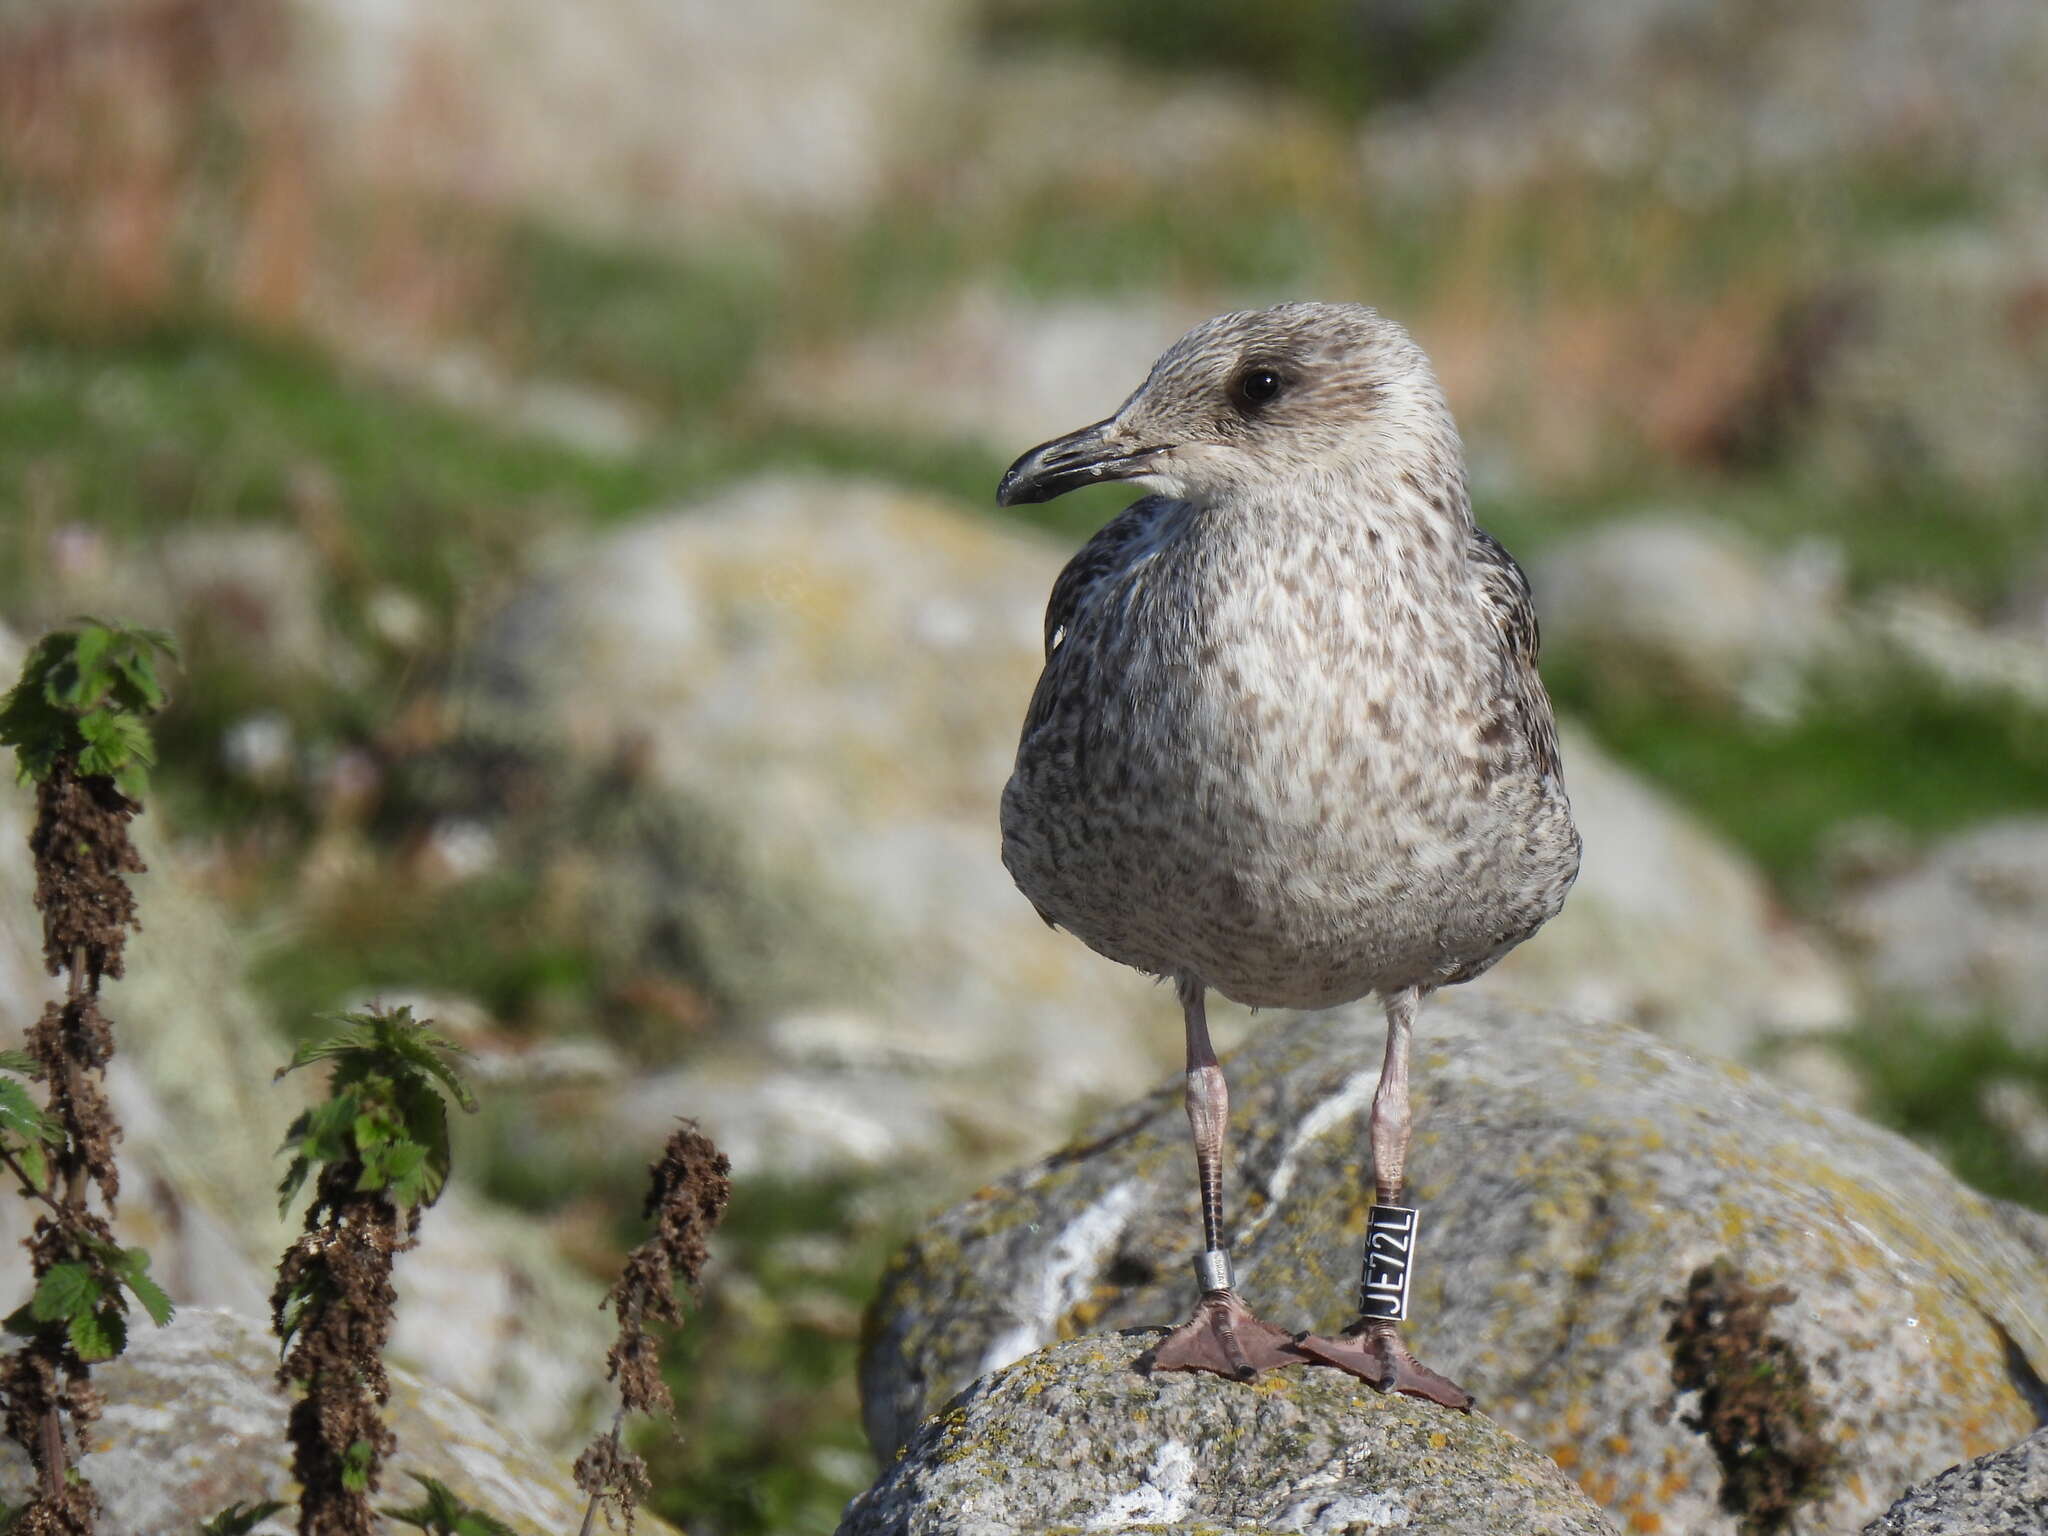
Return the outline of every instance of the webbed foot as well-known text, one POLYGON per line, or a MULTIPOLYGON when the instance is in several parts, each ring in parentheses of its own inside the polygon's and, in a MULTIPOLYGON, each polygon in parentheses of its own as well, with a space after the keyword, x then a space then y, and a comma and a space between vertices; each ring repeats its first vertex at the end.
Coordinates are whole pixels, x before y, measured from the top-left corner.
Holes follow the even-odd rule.
POLYGON ((1410 1353, 1391 1324, 1368 1324, 1357 1332, 1348 1331, 1334 1339, 1307 1333, 1293 1340, 1294 1348, 1307 1359, 1346 1371, 1383 1391, 1395 1391, 1422 1398, 1459 1411, 1469 1411, 1475 1400, 1471 1393, 1424 1365, 1410 1353))
POLYGON ((1296 1347, 1293 1334, 1257 1318, 1231 1289, 1205 1291, 1189 1321, 1174 1329, 1152 1352, 1151 1369, 1206 1371, 1239 1381, 1249 1380, 1262 1371, 1304 1363, 1308 1357, 1296 1347))

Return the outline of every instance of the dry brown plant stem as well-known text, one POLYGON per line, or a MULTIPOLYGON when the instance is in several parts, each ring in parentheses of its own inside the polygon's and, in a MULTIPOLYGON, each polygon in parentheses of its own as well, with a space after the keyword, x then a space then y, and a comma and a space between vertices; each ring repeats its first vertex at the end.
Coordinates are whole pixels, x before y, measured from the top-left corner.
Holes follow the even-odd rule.
POLYGON ((692 1121, 684 1121, 667 1141, 662 1157, 652 1165, 644 1211, 656 1228, 629 1256, 606 1300, 619 1319, 618 1337, 608 1355, 608 1376, 619 1385, 620 1402, 609 1431, 595 1438, 575 1462, 575 1482, 590 1496, 578 1536, 592 1536, 600 1509, 609 1524, 620 1518, 630 1536, 637 1507, 650 1491, 644 1459, 624 1449, 621 1429, 628 1411, 673 1417, 674 1403, 660 1370, 660 1352, 650 1322, 680 1326, 684 1319, 677 1288, 695 1291, 709 1257, 707 1239, 723 1215, 731 1196, 730 1162, 692 1121))
MULTIPOLYGON (((37 787, 38 817, 29 840, 36 868, 36 903, 43 915, 45 969, 67 977, 64 1002, 49 1004, 26 1038, 36 1076, 48 1084, 49 1115, 64 1137, 51 1151, 46 1178, 37 1181, 12 1154, 3 1160, 22 1188, 43 1206, 27 1244, 38 1285, 58 1263, 88 1262, 113 1244, 110 1217, 119 1194, 112 1147, 121 1135, 102 1085, 114 1045, 111 1023, 99 1010, 100 980, 122 975, 126 935, 136 924, 135 903, 124 877, 145 869, 127 833, 138 807, 106 777, 80 774, 74 761, 61 757, 37 787), (97 1187, 106 1216, 90 1208, 90 1194, 97 1187)), ((90 1365, 61 1331, 44 1328, 0 1364, 0 1398, 5 1398, 7 1431, 27 1451, 37 1473, 38 1493, 14 1528, 25 1536, 91 1536, 99 1502, 89 1484, 73 1475, 66 1431, 79 1440, 101 1412, 101 1399, 90 1383, 90 1365)))

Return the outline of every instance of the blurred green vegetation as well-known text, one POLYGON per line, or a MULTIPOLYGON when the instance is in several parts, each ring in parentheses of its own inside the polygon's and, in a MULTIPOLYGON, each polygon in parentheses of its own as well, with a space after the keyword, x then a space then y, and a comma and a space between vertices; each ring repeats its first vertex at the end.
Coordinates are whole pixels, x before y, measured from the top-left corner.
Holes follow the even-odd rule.
POLYGON ((1818 915, 1828 893, 1823 865, 1831 833, 1848 824, 1879 818, 1919 845, 1997 815, 2048 811, 2048 719, 2026 716, 1998 703, 1965 699, 1921 681, 1830 690, 1788 721, 1745 718, 1679 697, 1644 697, 1599 687, 1583 658, 1567 657, 1544 668, 1557 707, 1594 727, 1602 742, 1747 852, 1790 900, 1818 915))
POLYGON ((909 1234, 916 1214, 856 1183, 833 1181, 796 1185, 756 1181, 732 1207, 717 1256, 746 1282, 717 1286, 665 1354, 664 1369, 680 1408, 679 1427, 645 1426, 636 1447, 648 1458, 657 1495, 653 1508, 685 1530, 752 1531, 825 1536, 837 1529, 846 1501, 873 1481, 876 1465, 860 1428, 856 1369, 862 1310, 877 1288, 886 1259, 909 1234))
POLYGON ((1347 114, 1420 96, 1478 49, 1503 11, 1497 6, 1465 0, 1367 8, 1348 0, 1275 0, 1256 7, 1212 0, 995 0, 986 9, 989 39, 998 46, 1062 44, 1111 50, 1139 69, 1212 71, 1286 87, 1347 114))
POLYGON ((2037 1104, 2048 1105, 2048 1048, 2020 1042, 1995 1018, 1932 1021, 1896 1011, 1865 1018, 1843 1044, 1864 1078, 1871 1115, 1936 1151, 1964 1180, 1985 1193, 2048 1211, 2048 1163, 2015 1147, 2011 1129, 1986 1112, 1985 1093, 1992 1084, 2014 1084, 2031 1093, 2037 1104))

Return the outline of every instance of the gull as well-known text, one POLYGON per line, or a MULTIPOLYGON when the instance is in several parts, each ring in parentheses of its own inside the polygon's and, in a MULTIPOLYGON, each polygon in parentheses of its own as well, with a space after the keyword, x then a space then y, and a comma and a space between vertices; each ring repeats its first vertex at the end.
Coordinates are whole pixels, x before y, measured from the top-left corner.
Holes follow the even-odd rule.
POLYGON ((1550 706, 1536 671, 1537 628, 1526 577, 1503 547, 1473 522, 1459 437, 1427 357, 1400 326, 1364 305, 1304 302, 1220 316, 1173 344, 1115 415, 1025 452, 1001 478, 999 504, 1039 503, 1081 486, 1124 479, 1152 491, 1106 524, 1056 578, 1045 619, 1045 659, 1002 801, 1003 861, 1041 916, 1107 957, 1174 984, 1185 1018, 1187 1111, 1196 1157, 1202 1228, 1196 1310, 1155 1349, 1153 1366, 1236 1377, 1311 1360, 1345 1369, 1374 1385, 1469 1409, 1471 1394, 1416 1360, 1400 1339, 1416 1218, 1401 1204, 1410 1131, 1408 1050, 1419 1003, 1434 989, 1477 977, 1559 911, 1580 865, 1550 706), (1387 1017, 1385 1057, 1370 1111, 1378 1281, 1403 1280, 1393 1306, 1362 1285, 1361 1319, 1334 1337, 1291 1334, 1257 1317, 1235 1292, 1221 1196, 1229 1094, 1205 1021, 1208 989, 1255 1008, 1322 1009, 1377 993, 1387 1017))

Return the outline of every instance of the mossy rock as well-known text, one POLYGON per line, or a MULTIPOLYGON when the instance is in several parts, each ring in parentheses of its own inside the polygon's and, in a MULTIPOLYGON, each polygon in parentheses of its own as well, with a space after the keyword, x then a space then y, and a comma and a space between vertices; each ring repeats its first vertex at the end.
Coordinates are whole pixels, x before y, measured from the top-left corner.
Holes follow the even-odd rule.
POLYGON ((839 1536, 914 1536, 942 1532, 1212 1532, 1222 1536, 1309 1532, 1321 1536, 1391 1528, 1426 1536, 1610 1536, 1615 1529, 1551 1459, 1516 1439, 1483 1414, 1463 1415, 1408 1398, 1378 1394, 1338 1371, 1306 1367, 1266 1375, 1247 1387, 1212 1377, 1146 1372, 1143 1358, 1158 1332, 1138 1330, 1056 1345, 977 1382, 926 1424, 882 1480, 850 1506, 839 1536))
MULTIPOLYGON (((1961 1459, 2006 1447, 2037 1425, 2048 1358, 2048 1278, 2011 1212, 1979 1197, 1905 1140, 1728 1066, 1700 1061, 1637 1031, 1449 997, 1426 1006, 1417 1035, 1410 1196, 1423 1210, 1411 1336, 1422 1358, 1465 1384, 1503 1426, 1553 1455, 1624 1529, 1732 1536, 1747 1512, 1722 1508, 1723 1466, 1696 1395, 1678 1396, 1671 1332, 1696 1275, 1708 1266, 1753 1297, 1758 1363, 1782 1370, 1784 1443, 1803 1446, 1769 1482, 1804 1532, 1854 1531, 1907 1486, 1961 1459)), ((1107 1118, 1072 1146, 984 1191, 932 1222, 894 1261, 870 1316, 861 1377, 867 1430, 885 1459, 965 1384, 1059 1338, 1172 1321, 1192 1303, 1189 1264, 1199 1233, 1191 1156, 1177 1082, 1107 1118)), ((1276 1021, 1225 1064, 1234 1097, 1228 1199, 1243 1295, 1282 1327, 1336 1329, 1351 1319, 1371 1177, 1366 1123, 1384 1036, 1377 1009, 1357 1007, 1276 1021)))

